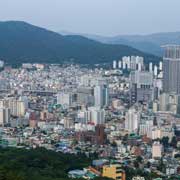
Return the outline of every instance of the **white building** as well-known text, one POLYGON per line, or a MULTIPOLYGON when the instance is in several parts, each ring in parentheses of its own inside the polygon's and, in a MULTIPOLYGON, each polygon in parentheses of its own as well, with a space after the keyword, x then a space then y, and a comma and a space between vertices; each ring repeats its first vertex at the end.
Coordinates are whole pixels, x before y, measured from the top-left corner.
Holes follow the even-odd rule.
POLYGON ((140 56, 136 56, 136 61, 137 65, 139 62, 142 66, 144 63, 144 58, 140 56))
POLYGON ((70 108, 68 107, 72 106, 73 99, 72 101, 73 97, 72 99, 72 94, 67 92, 61 92, 57 94, 57 104, 61 104, 64 108, 70 108))
POLYGON ((141 63, 138 63, 138 71, 141 71, 142 69, 142 67, 141 63))
POLYGON ((152 129, 152 136, 150 138, 154 139, 153 140, 157 139, 161 139, 161 129, 157 128, 153 128, 155 129, 152 129))
POLYGON ((163 64, 161 60, 159 63, 159 70, 162 71, 163 69, 163 64))
POLYGON ((125 129, 129 131, 130 132, 136 132, 138 129, 139 124, 140 120, 140 113, 133 108, 131 108, 131 110, 130 108, 126 114, 125 119, 125 129))
POLYGON ((81 110, 83 111, 78 111, 77 118, 79 123, 84 124, 88 124, 88 123, 90 120, 90 113, 89 115, 88 110, 81 110))
POLYGON ((168 137, 170 141, 172 139, 174 135, 174 130, 173 132, 172 128, 167 128, 163 127, 159 128, 156 127, 152 129, 152 136, 150 138, 154 139, 152 140, 158 139, 162 139, 164 137, 168 137))
POLYGON ((4 61, 0 60, 0 68, 3 68, 4 66, 4 61))
POLYGON ((113 69, 116 69, 117 67, 117 61, 115 59, 113 62, 113 69))
POLYGON ((130 69, 130 62, 131 64, 130 60, 131 62, 130 56, 124 56, 122 59, 122 68, 125 69, 130 69))
POLYGON ((136 61, 136 57, 135 56, 131 56, 130 67, 131 70, 136 70, 136 65, 137 67, 136 61))
POLYGON ((132 180, 145 180, 145 178, 144 177, 136 176, 138 177, 133 177, 132 180))
POLYGON ((122 63, 120 59, 118 63, 118 68, 121 69, 122 67, 122 63))
POLYGON ((153 65, 151 61, 149 64, 149 72, 153 72, 153 65))
POLYGON ((103 109, 101 109, 97 107, 89 107, 88 110, 80 111, 78 113, 78 119, 79 123, 84 124, 91 124, 95 125, 100 124, 104 124, 105 122, 105 110, 103 109))
POLYGON ((124 56, 123 58, 122 56, 122 69, 138 70, 141 71, 143 69, 144 65, 144 58, 139 56, 130 56, 132 57, 128 56, 124 56))
POLYGON ((15 98, 7 98, 9 99, 4 99, 0 100, 0 107, 3 108, 8 108, 10 109, 10 113, 12 116, 23 117, 24 117, 25 113, 25 105, 24 101, 13 99, 15 98))
POLYGON ((158 68, 155 64, 154 69, 154 76, 157 76, 158 74, 158 68))
POLYGON ((104 124, 105 122, 105 110, 104 109, 100 109, 92 107, 92 108, 87 109, 90 111, 91 115, 91 122, 95 124, 95 125, 100 124, 104 124))
POLYGON ((151 136, 153 125, 153 121, 151 120, 149 121, 145 121, 145 122, 140 124, 139 127, 139 134, 142 135, 147 135, 147 137, 151 136))
POLYGON ((0 108, 0 125, 4 125, 10 122, 10 109, 8 108, 0 108))

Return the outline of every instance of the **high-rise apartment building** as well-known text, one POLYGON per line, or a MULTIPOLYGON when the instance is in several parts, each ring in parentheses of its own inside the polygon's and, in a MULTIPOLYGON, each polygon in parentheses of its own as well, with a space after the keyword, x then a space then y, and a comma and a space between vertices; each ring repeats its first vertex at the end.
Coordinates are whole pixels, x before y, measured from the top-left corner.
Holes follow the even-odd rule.
POLYGON ((8 108, 10 109, 10 113, 12 116, 23 117, 25 114, 25 105, 24 101, 13 99, 15 98, 6 98, 8 99, 4 99, 0 100, 0 107, 4 108, 8 108))
POLYGON ((180 45, 165 45, 167 46, 163 46, 165 50, 165 52, 163 60, 163 67, 164 73, 163 86, 164 92, 169 93, 175 93, 179 94, 180 92, 180 45))
POLYGON ((78 112, 78 121, 83 124, 92 123, 95 125, 100 124, 104 124, 105 122, 105 110, 97 107, 89 107, 87 110, 81 111, 78 112))
POLYGON ((8 108, 0 108, 0 125, 4 125, 10 122, 10 109, 8 108))
POLYGON ((149 72, 153 72, 153 65, 151 61, 149 64, 149 72))
POLYGON ((117 61, 115 59, 113 62, 113 69, 116 69, 117 67, 117 61))
POLYGON ((109 100, 109 91, 107 86, 105 85, 97 85, 99 86, 95 86, 94 91, 95 106, 97 107, 101 107, 108 106, 109 100))
POLYGON ((129 112, 126 112, 125 121, 125 129, 129 131, 130 132, 136 132, 138 130, 140 119, 140 113, 133 108, 132 108, 127 111, 129 112))
POLYGON ((160 95, 159 102, 159 110, 162 111, 168 111, 174 114, 180 114, 180 96, 179 94, 171 93, 163 93, 160 95))
POLYGON ((149 102, 153 100, 153 76, 152 72, 144 71, 132 71, 130 75, 130 100, 131 104, 133 104, 137 102, 149 102))

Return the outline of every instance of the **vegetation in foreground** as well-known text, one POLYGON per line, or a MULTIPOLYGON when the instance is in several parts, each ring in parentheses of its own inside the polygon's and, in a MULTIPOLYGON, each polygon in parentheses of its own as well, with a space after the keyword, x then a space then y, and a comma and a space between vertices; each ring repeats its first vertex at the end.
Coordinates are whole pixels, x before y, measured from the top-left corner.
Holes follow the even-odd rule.
MULTIPOLYGON (((87 158, 83 155, 81 154, 77 156, 69 154, 64 154, 51 151, 43 149, 33 149, 29 150, 23 149, 8 148, 2 149, 1 147, 0 152, 0 180, 70 180, 67 175, 67 171, 74 169, 80 169, 84 167, 86 167, 90 165, 91 160, 87 158)), ((105 180, 107 178, 102 178, 100 177, 95 180, 101 180, 101 179, 105 180)))

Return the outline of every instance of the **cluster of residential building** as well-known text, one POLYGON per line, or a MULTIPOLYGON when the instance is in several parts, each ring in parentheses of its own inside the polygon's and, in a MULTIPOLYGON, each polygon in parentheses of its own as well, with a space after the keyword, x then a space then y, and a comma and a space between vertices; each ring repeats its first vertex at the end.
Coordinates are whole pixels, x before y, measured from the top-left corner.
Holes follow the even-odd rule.
MULTIPOLYGON (((0 145, 3 147, 9 146, 27 148, 43 147, 51 150, 77 154, 82 153, 89 157, 94 158, 94 160, 90 166, 83 169, 73 170, 68 173, 69 177, 83 177, 88 179, 92 179, 97 176, 109 177, 115 179, 125 180, 127 176, 126 169, 141 169, 143 172, 156 174, 157 178, 172 177, 177 177, 180 173, 180 164, 179 160, 180 154, 180 80, 179 76, 180 68, 180 46, 169 45, 164 47, 165 53, 163 61, 156 64, 150 63, 146 65, 143 57, 134 56, 123 57, 122 60, 113 62, 113 68, 89 68, 84 66, 71 64, 61 65, 33 64, 27 63, 18 68, 12 68, 3 64, 0 75, 0 145)), ((146 177, 134 175, 133 179, 142 179, 146 177)))

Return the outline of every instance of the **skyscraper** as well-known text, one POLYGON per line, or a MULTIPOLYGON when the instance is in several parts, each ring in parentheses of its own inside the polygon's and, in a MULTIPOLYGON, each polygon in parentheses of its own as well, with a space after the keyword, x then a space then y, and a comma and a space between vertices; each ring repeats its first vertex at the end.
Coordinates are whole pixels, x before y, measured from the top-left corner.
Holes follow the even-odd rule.
POLYGON ((113 62, 113 69, 116 69, 117 67, 117 61, 115 59, 113 62))
POLYGON ((138 128, 140 120, 140 113, 133 108, 132 108, 127 111, 129 112, 126 112, 125 121, 125 129, 129 131, 130 132, 134 132, 138 130, 138 128))
POLYGON ((132 71, 130 75, 130 100, 131 104, 133 104, 137 102, 149 102, 153 100, 153 76, 152 72, 144 71, 132 71))
POLYGON ((0 108, 0 125, 2 125, 6 124, 10 122, 10 109, 8 108, 0 108))
POLYGON ((158 73, 158 68, 156 64, 154 67, 154 76, 157 77, 158 73))
POLYGON ((25 114, 25 105, 24 101, 13 99, 15 98, 6 98, 8 99, 4 99, 0 100, 0 107, 3 108, 8 108, 10 109, 10 113, 12 116, 23 117, 25 114))
POLYGON ((103 125, 105 122, 105 110, 97 107, 90 107, 86 110, 80 111, 78 113, 78 121, 83 124, 93 123, 95 125, 103 125))
POLYGON ((121 69, 122 67, 122 61, 120 59, 118 62, 118 68, 121 69))
POLYGON ((151 61, 149 64, 149 72, 153 72, 153 65, 151 61))
POLYGON ((95 86, 94 91, 95 105, 96 107, 100 107, 107 106, 108 104, 109 98, 109 94, 108 87, 105 85, 97 85, 99 86, 95 86))
POLYGON ((169 93, 175 93, 179 94, 180 92, 180 45, 167 45, 162 47, 165 49, 165 52, 163 60, 164 80, 163 78, 163 88, 164 92, 169 93))

